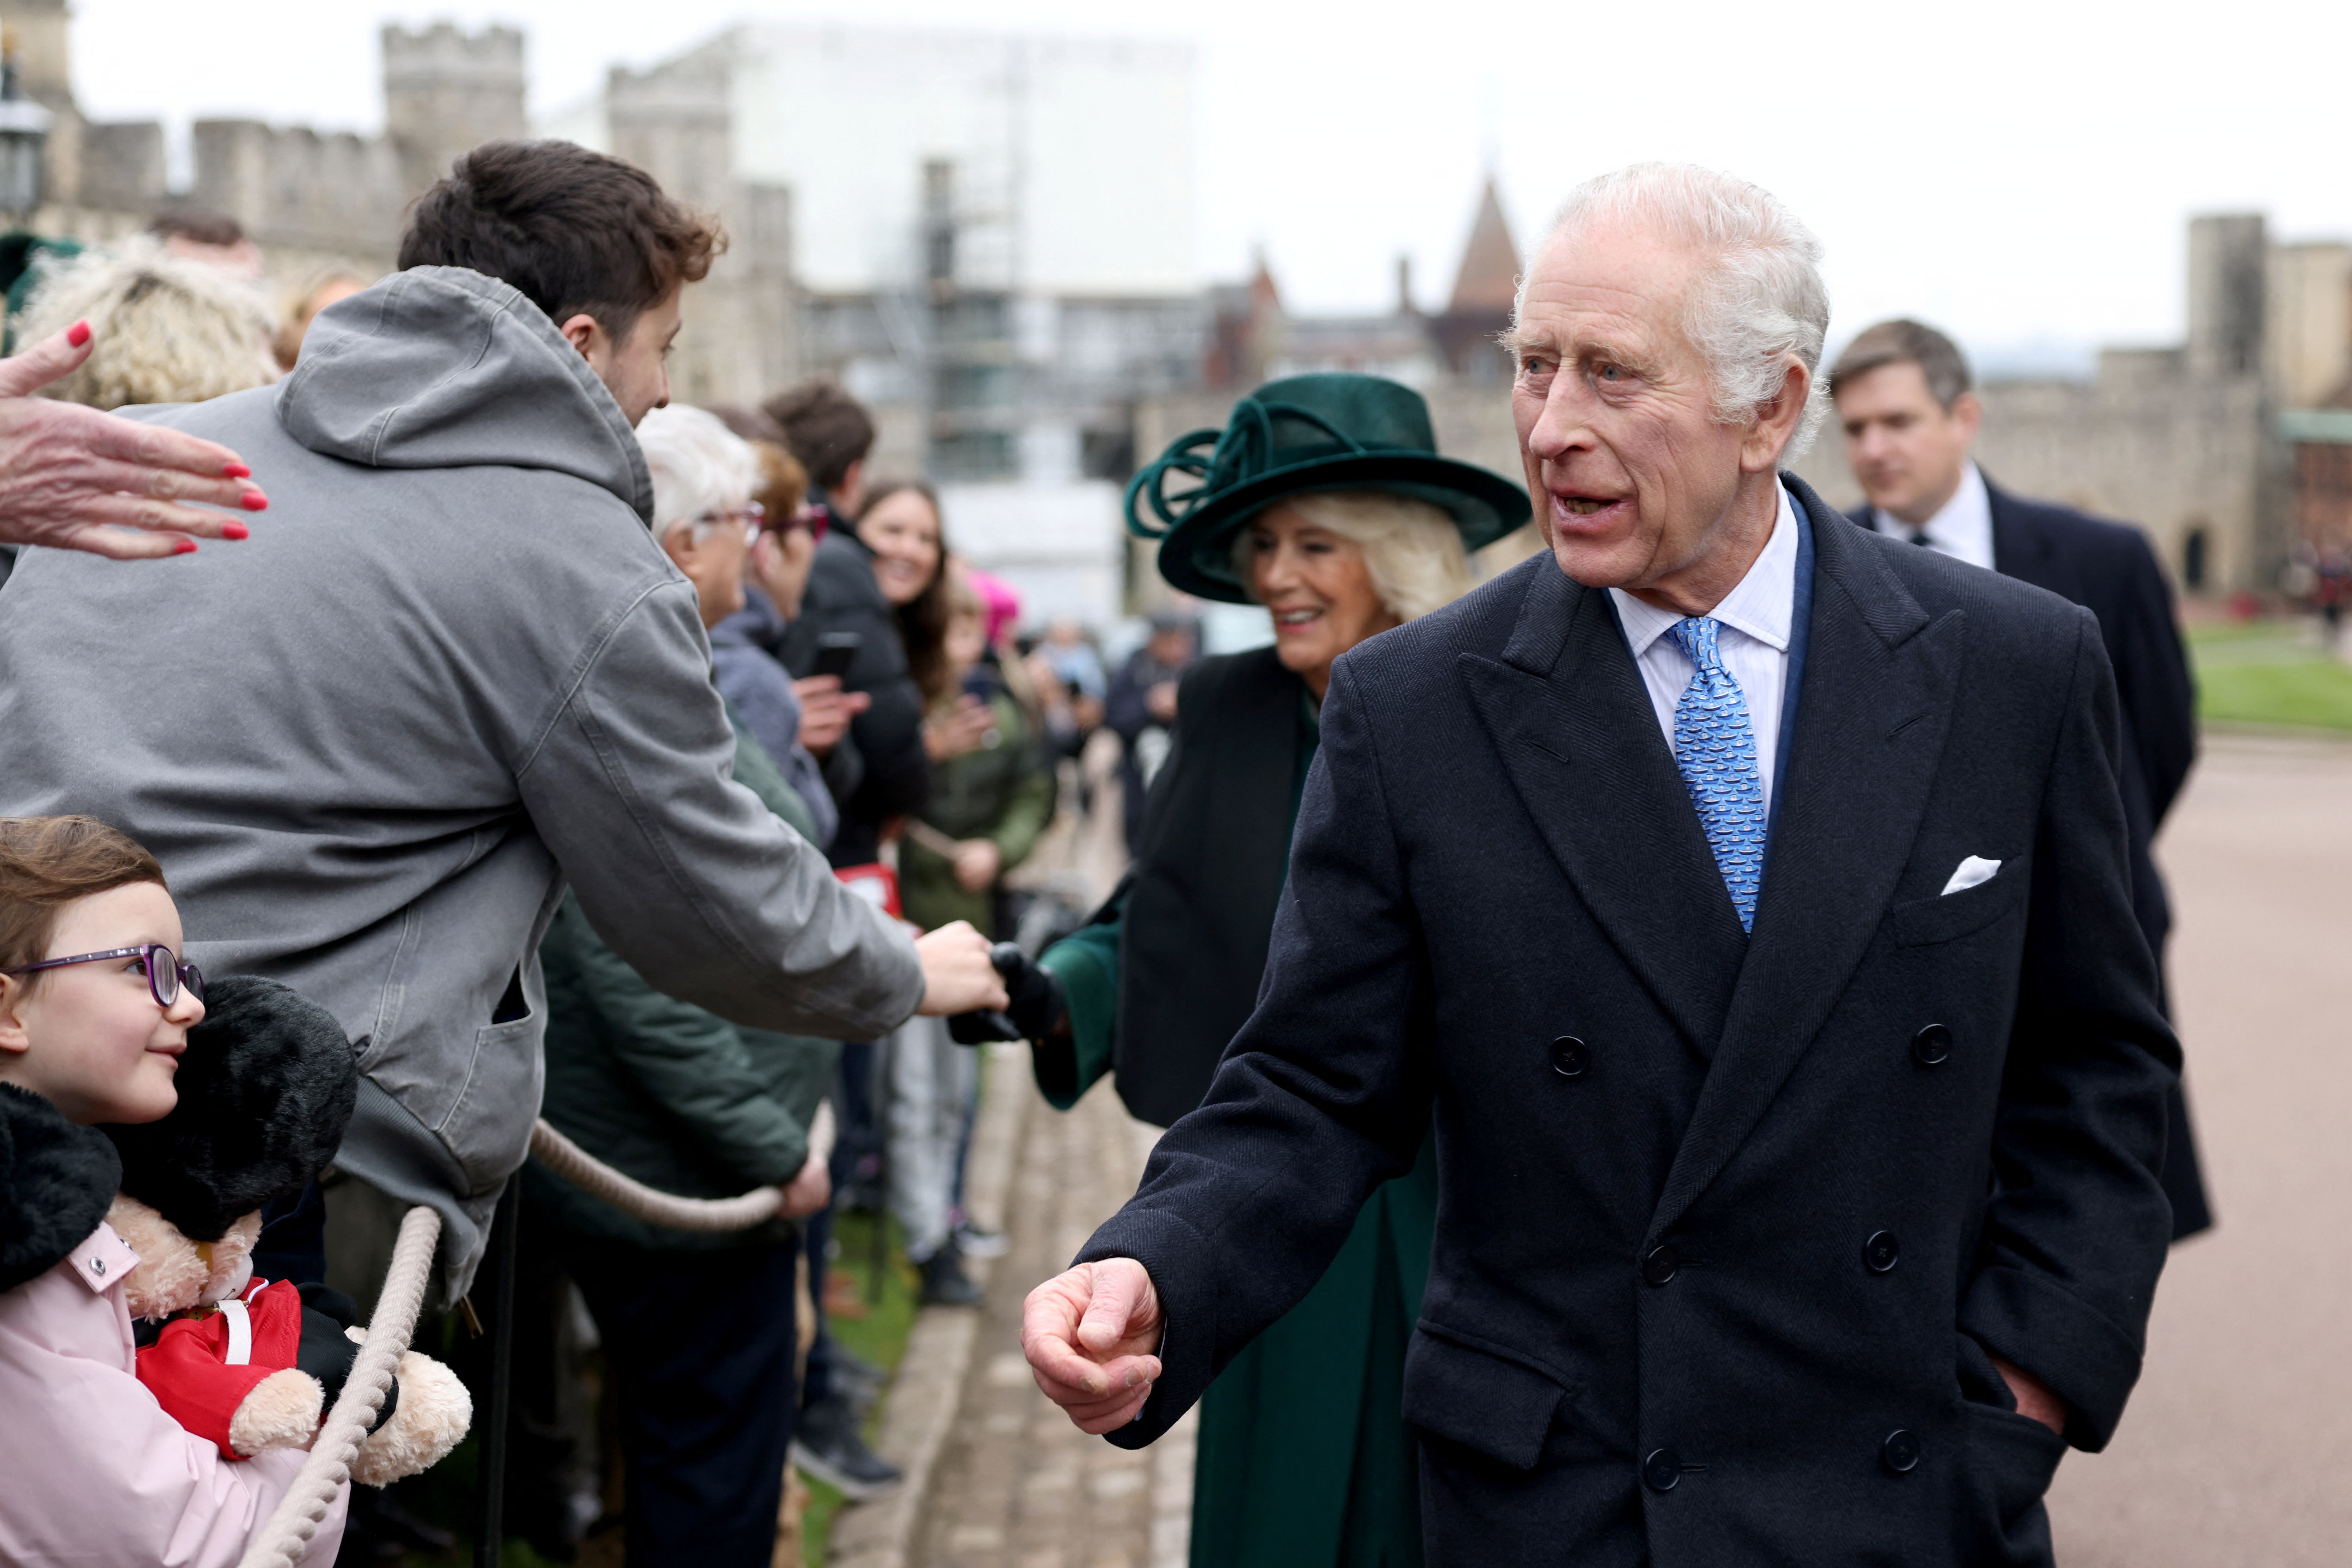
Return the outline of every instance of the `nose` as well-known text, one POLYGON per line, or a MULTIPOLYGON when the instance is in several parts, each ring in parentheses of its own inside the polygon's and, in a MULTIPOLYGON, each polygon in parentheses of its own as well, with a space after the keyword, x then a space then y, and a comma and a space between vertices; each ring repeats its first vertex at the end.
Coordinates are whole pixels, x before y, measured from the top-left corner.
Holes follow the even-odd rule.
POLYGON ((1589 448, 1592 443, 1581 386, 1576 375, 1564 372, 1554 375, 1540 412, 1528 436, 1528 448, 1536 458, 1553 462, 1580 448, 1589 448))
POLYGON ((194 997, 191 989, 183 983, 173 1004, 164 1010, 167 1019, 184 1028, 192 1028, 205 1018, 206 1011, 205 1004, 194 997))

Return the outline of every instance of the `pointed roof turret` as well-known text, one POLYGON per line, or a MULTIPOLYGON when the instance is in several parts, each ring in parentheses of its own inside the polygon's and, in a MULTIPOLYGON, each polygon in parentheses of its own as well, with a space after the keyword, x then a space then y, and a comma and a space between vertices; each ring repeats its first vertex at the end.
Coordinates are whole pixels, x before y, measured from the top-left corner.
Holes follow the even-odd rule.
POLYGON ((1490 175, 1486 183, 1448 306, 1449 312, 1458 314, 1507 312, 1513 302, 1521 263, 1500 205, 1495 180, 1490 175))

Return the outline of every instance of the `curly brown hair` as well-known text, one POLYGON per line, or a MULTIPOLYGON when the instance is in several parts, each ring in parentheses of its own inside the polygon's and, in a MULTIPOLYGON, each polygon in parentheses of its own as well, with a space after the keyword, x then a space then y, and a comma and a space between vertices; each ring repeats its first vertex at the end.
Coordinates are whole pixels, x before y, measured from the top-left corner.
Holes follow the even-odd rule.
POLYGON ((84 898, 138 883, 166 883, 161 865, 149 852, 118 830, 88 816, 0 818, 0 972, 40 962, 66 906, 84 898))

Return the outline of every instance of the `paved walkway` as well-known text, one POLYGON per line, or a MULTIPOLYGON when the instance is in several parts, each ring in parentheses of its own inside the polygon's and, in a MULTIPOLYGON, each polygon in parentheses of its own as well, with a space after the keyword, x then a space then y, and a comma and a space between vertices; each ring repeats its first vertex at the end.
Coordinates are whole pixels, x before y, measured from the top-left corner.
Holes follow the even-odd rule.
MULTIPOLYGON (((2352 1558, 2352 745, 2214 737, 2159 847, 2178 906, 2172 977, 2218 1228, 2177 1250, 2158 1293, 2146 1377, 2109 1453, 2068 1457, 2052 1497, 2061 1562, 2071 1568, 2336 1568, 2352 1558)), ((1105 1084, 1067 1116, 1037 1103, 1023 1074, 1004 1073, 996 1083, 1023 1097, 1005 1218, 1013 1249, 999 1265, 909 1561, 925 1568, 1179 1568, 1185 1559, 1192 1453, 1189 1429, 1134 1455, 1079 1435, 1035 1393, 1016 1349, 1020 1296, 1055 1270, 1133 1186, 1152 1132, 1129 1119, 1105 1084)))

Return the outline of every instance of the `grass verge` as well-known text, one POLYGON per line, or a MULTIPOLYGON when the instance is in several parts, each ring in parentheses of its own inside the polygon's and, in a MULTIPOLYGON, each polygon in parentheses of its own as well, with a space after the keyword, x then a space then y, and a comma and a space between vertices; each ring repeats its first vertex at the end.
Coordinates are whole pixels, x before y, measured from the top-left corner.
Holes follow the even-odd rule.
POLYGON ((2273 621, 2194 628, 2189 637, 2198 683, 2200 717, 2206 721, 2279 728, 2342 732, 2352 731, 2352 667, 2311 640, 2300 625, 2273 621))

